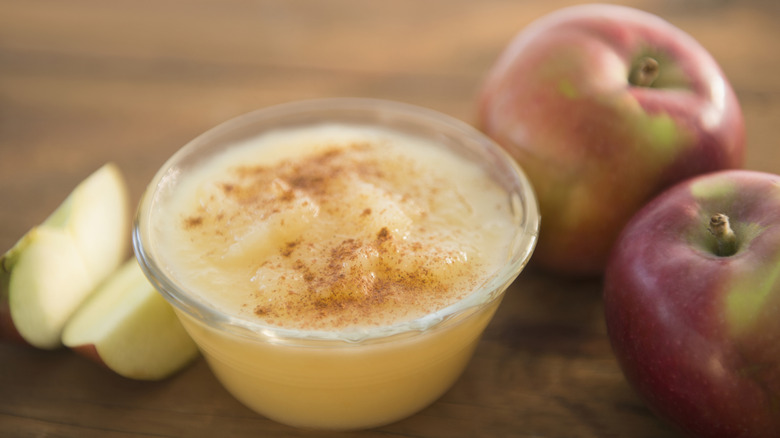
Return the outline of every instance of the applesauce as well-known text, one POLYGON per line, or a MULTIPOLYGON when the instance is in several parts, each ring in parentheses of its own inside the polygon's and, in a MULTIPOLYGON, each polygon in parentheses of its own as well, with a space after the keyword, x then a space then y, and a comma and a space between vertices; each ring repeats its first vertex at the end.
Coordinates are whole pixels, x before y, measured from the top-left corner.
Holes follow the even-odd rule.
POLYGON ((495 145, 465 125, 437 113, 385 101, 338 99, 285 105, 249 114, 203 135, 178 152, 157 175, 140 205, 134 236, 136 252, 149 277, 172 304, 219 380, 238 400, 265 416, 293 426, 344 430, 376 426, 403 418, 425 407, 447 390, 462 372, 504 292, 531 256, 538 227, 536 201, 521 170, 495 145))

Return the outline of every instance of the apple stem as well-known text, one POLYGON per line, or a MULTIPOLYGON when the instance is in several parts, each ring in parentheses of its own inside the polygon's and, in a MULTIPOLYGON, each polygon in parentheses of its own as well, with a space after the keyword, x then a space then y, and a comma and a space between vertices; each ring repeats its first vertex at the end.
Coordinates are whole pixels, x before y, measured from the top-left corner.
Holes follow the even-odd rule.
POLYGON ((728 216, 719 213, 714 215, 710 218, 708 231, 715 236, 717 243, 717 255, 721 257, 727 257, 737 253, 737 241, 736 236, 730 225, 728 216))
POLYGON ((660 73, 660 67, 658 61, 652 57, 648 56, 644 56, 633 64, 629 77, 629 82, 635 86, 650 87, 658 77, 660 73))

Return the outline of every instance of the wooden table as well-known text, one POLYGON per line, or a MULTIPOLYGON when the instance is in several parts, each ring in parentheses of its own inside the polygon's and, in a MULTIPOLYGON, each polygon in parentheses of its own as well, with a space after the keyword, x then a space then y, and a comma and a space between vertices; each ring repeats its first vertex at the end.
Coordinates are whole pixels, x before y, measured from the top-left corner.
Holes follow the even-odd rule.
MULTIPOLYGON (((363 96, 398 100, 436 109, 467 121, 474 121, 474 97, 483 74, 509 39, 531 20, 574 1, 429 0, 359 1, 144 0, 133 2, 85 0, 1 1, 0 13, 0 251, 9 248, 28 228, 44 219, 80 180, 105 162, 114 160, 126 174, 134 202, 161 163, 188 140, 221 121, 259 107, 298 99, 341 96, 363 96)), ((599 280, 570 280, 529 271, 516 280, 463 377, 444 397, 421 413, 395 424, 349 435, 360 437, 676 437, 676 432, 654 417, 626 384, 612 356, 602 317, 599 280)), ((0 437, 152 437, 332 436, 284 427, 245 409, 220 387, 202 360, 167 381, 151 383, 123 379, 66 350, 42 351, 5 342, 0 345, 0 437)), ((775 0, 749 1, 666 0, 625 2, 661 15, 691 33, 720 61, 742 101, 748 132, 747 168, 780 173, 776 134, 780 116, 780 25, 780 8, 775 0)))

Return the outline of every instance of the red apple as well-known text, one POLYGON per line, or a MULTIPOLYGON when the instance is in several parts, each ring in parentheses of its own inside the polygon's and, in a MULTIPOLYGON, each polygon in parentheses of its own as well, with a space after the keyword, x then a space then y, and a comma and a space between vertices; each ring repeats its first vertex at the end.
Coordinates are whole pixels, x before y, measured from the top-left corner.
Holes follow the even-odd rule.
POLYGON ((626 226, 616 242, 605 272, 604 304, 608 332, 614 351, 626 378, 654 411, 696 437, 780 437, 780 176, 760 172, 731 170, 695 177, 669 189, 639 211, 626 226))
POLYGON ((631 8, 612 5, 584 5, 561 9, 532 23, 511 42, 489 72, 479 96, 478 123, 481 129, 511 153, 527 172, 537 192, 544 224, 532 262, 555 272, 575 275, 600 275, 617 234, 635 212, 661 190, 693 175, 742 166, 744 154, 744 123, 740 107, 731 86, 712 56, 692 37, 657 16, 631 8))

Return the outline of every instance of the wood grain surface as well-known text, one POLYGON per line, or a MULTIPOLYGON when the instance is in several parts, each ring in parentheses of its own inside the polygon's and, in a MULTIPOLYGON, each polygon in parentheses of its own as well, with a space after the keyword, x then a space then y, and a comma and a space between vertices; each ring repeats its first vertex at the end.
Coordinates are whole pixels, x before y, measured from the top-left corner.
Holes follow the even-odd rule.
MULTIPOLYGON (((0 1, 0 251, 8 248, 29 229, 44 219, 79 181, 108 160, 116 162, 127 177, 134 203, 159 166, 183 144, 219 122, 260 107, 305 98, 353 96, 393 99, 432 108, 470 122, 474 121, 475 95, 482 77, 509 39, 533 19, 576 1, 444 0, 357 1, 144 0, 123 2, 111 0, 0 1)), ((439 401, 411 418, 381 428, 344 435, 359 437, 679 437, 671 427, 654 417, 626 384, 611 353, 603 321, 600 281, 564 279, 528 270, 514 283, 461 380, 439 401)), ((271 422, 243 407, 222 389, 201 359, 171 379, 153 383, 123 379, 66 350, 40 351, 16 344, 0 343, 0 437, 278 437, 343 436, 294 429, 271 422)), ((747 168, 780 173, 777 133, 780 122, 780 7, 775 0, 640 0, 622 2, 661 15, 696 38, 718 59, 742 102, 748 133, 747 168)))

